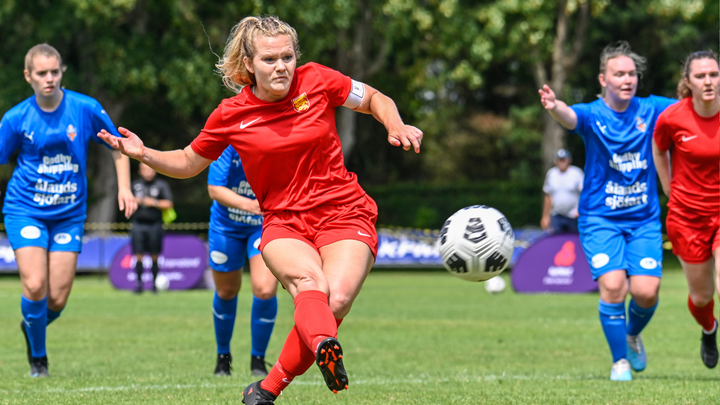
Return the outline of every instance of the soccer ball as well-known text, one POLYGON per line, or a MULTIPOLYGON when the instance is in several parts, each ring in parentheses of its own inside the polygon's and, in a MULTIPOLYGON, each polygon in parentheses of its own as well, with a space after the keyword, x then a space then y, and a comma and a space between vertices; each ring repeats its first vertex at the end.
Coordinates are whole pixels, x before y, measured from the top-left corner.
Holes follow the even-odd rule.
POLYGON ((501 293, 506 289, 506 283, 502 277, 496 276, 484 282, 485 289, 488 293, 492 294, 496 294, 501 293))
POLYGON ((170 285, 170 280, 163 274, 161 273, 156 276, 155 285, 158 290, 163 291, 168 290, 168 289, 170 285))
POLYGON ((499 274, 507 267, 514 249, 514 235, 511 225, 502 213, 491 207, 480 205, 476 205, 461 209, 455 213, 445 222, 438 238, 439 250, 445 268, 452 274, 466 281, 484 281, 492 278, 499 274))

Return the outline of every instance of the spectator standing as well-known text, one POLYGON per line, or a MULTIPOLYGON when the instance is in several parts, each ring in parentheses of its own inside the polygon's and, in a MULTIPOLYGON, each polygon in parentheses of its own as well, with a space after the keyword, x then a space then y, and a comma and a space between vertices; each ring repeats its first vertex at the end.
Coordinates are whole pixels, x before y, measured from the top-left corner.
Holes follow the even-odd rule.
POLYGON ((548 170, 543 187, 544 196, 543 211, 541 222, 541 227, 551 233, 578 233, 578 206, 584 179, 584 172, 578 167, 571 165, 572 161, 571 153, 565 149, 559 149, 556 155, 555 166, 548 170))

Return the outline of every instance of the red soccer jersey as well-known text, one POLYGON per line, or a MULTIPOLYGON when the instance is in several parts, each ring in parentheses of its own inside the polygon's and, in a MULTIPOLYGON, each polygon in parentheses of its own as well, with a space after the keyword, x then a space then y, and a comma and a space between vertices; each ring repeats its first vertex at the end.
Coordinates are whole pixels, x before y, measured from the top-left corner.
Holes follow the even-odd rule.
POLYGON ((191 144, 193 151, 206 158, 216 160, 228 145, 232 145, 239 155, 248 180, 264 212, 271 212, 286 210, 303 211, 322 204, 344 204, 355 200, 365 194, 359 185, 355 174, 346 170, 335 122, 335 107, 341 106, 346 101, 351 89, 351 79, 339 72, 315 63, 308 63, 296 69, 288 95, 278 102, 268 102, 258 99, 247 85, 237 96, 223 100, 207 121, 205 127, 191 144))
POLYGON ((654 134, 654 139, 659 149, 668 150, 672 145, 671 156, 672 166, 671 195, 668 205, 669 209, 679 210, 687 214, 694 211, 698 216, 717 215, 720 211, 720 113, 708 118, 699 116, 693 109, 692 97, 688 97, 667 108, 658 118, 654 134))

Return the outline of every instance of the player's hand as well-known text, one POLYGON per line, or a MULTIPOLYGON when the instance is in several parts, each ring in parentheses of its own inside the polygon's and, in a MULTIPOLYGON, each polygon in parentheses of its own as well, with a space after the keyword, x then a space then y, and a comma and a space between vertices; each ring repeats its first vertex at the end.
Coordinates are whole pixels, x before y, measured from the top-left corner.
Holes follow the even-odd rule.
POLYGON ((250 213, 254 215, 260 215, 262 214, 262 210, 260 209, 259 202, 256 200, 251 199, 247 198, 244 204, 243 203, 241 209, 250 213))
POLYGON ((125 218, 130 218, 132 215, 138 208, 138 204, 130 189, 120 189, 118 192, 118 199, 119 209, 124 212, 125 218))
POLYGON ((96 135, 100 138, 114 149, 117 150, 127 156, 134 159, 139 160, 143 157, 144 151, 144 144, 137 135, 125 128, 121 127, 117 129, 123 137, 121 138, 117 137, 103 129, 96 135))
POLYGON ((412 147, 416 153, 420 153, 420 146, 422 142, 423 132, 417 128, 413 126, 403 124, 399 126, 388 129, 388 142, 392 145, 397 146, 401 146, 404 150, 408 150, 412 147))
POLYGON ((553 90, 547 85, 543 85, 543 87, 538 90, 541 100, 540 100, 543 106, 546 110, 551 110, 555 109, 556 105, 556 96, 553 90))

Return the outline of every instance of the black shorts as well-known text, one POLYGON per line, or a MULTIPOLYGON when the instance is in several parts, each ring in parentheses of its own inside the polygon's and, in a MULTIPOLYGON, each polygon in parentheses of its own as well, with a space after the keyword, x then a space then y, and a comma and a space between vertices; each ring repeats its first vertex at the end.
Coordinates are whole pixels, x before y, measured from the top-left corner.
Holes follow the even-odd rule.
POLYGON ((160 254, 162 250, 162 243, 164 232, 162 226, 162 222, 154 223, 150 224, 146 223, 139 223, 133 222, 131 232, 133 254, 142 254, 146 253, 152 255, 160 254))

